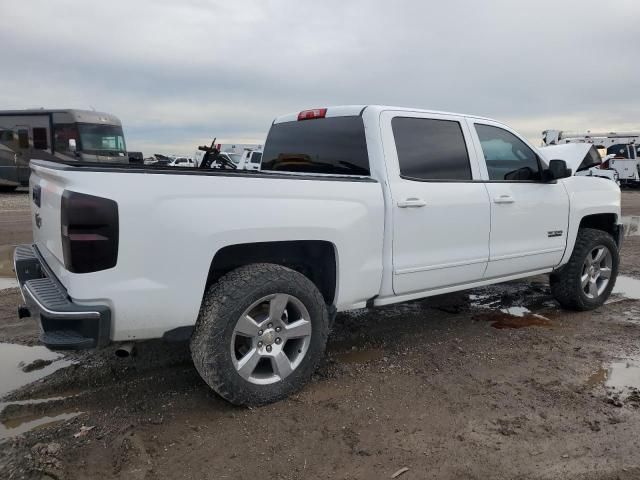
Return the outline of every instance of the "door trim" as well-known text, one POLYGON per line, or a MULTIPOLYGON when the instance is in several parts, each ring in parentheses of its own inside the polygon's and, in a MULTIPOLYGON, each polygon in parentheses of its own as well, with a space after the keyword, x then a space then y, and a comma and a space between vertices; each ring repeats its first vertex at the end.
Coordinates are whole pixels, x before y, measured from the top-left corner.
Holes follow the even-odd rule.
POLYGON ((395 275, 399 275, 433 270, 442 269, 453 267, 463 266, 487 262, 487 258, 481 258, 465 261, 461 261, 442 264, 426 266, 422 267, 413 267, 393 270, 395 275))
POLYGON ((517 258, 521 257, 539 255, 558 252, 559 251, 564 251, 566 247, 555 247, 553 248, 540 250, 527 252, 510 254, 493 257, 489 256, 489 261, 497 261, 501 260, 517 258))

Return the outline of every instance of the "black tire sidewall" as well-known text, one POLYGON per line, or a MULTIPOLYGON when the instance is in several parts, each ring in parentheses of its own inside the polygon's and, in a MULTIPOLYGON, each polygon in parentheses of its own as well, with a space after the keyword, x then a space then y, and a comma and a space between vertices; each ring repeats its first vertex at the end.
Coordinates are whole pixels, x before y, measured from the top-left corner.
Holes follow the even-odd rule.
POLYGON ((300 273, 287 268, 274 265, 268 270, 249 277, 241 287, 244 291, 239 301, 228 296, 219 297, 221 291, 214 285, 206 295, 218 296, 218 308, 211 312, 216 318, 207 318, 194 335, 205 336, 204 342, 197 342, 209 350, 203 357, 207 365, 200 373, 206 382, 225 398, 233 403, 255 405, 270 403, 286 397, 303 386, 312 374, 325 349, 328 333, 328 318, 327 309, 321 295, 313 283, 300 273), (294 371, 284 379, 273 384, 261 385, 254 384, 242 378, 236 370, 231 357, 231 341, 236 323, 245 310, 261 298, 276 293, 283 293, 296 297, 306 308, 310 316, 312 332, 308 349, 302 361, 294 371), (217 388, 221 384, 225 387, 217 388))
POLYGON ((599 231, 595 234, 590 232, 590 239, 582 244, 579 249, 575 251, 570 261, 575 263, 572 270, 574 278, 571 279, 575 293, 579 298, 579 302, 583 308, 588 310, 598 307, 603 304, 610 295, 615 285, 618 272, 619 262, 619 254, 616 243, 610 235, 605 232, 599 231), (592 250, 598 246, 602 246, 607 248, 612 256, 612 270, 610 279, 608 284, 604 291, 597 297, 592 299, 587 296, 582 287, 581 281, 582 267, 587 256, 592 250))

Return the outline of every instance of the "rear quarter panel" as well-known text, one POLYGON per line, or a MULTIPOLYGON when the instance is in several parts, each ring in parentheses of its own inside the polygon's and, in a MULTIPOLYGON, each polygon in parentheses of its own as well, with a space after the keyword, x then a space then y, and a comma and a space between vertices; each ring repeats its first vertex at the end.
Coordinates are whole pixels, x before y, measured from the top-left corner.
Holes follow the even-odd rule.
POLYGON ((64 184, 66 189, 112 199, 118 203, 120 228, 118 263, 113 269, 87 274, 73 274, 65 270, 59 258, 50 254, 48 261, 76 303, 102 303, 111 306, 113 315, 112 340, 160 337, 165 331, 178 327, 194 325, 198 315, 211 262, 216 252, 225 246, 243 243, 294 240, 325 240, 335 245, 338 271, 336 305, 339 310, 364 306, 365 301, 379 292, 382 272, 382 249, 384 225, 384 209, 380 183, 374 182, 333 181, 278 178, 137 173, 87 172, 69 170, 64 172, 64 184))

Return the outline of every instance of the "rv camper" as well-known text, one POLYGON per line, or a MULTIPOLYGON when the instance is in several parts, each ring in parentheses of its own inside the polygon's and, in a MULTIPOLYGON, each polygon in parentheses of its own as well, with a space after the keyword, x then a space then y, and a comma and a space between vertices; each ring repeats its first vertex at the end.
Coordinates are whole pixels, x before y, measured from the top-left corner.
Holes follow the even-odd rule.
POLYGON ((29 110, 0 111, 0 189, 14 188, 20 186, 28 185, 30 171, 28 162, 32 159, 41 159, 55 161, 68 161, 129 163, 121 123, 119 119, 112 115, 99 112, 68 109, 44 110, 29 110))

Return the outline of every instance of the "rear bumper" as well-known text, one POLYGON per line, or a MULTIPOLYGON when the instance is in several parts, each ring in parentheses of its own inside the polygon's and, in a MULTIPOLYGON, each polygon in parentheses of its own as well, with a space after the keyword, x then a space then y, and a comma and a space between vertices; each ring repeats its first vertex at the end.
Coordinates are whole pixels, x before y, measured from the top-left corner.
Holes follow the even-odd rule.
MULTIPOLYGON (((55 277, 42 258, 35 245, 21 245, 16 248, 14 255, 14 268, 29 314, 38 317, 41 326, 40 341, 50 349, 85 349, 105 346, 110 340, 111 313, 109 307, 102 305, 79 305, 71 301, 64 287, 55 277)), ((23 306, 20 311, 20 317, 26 314, 23 306)))

